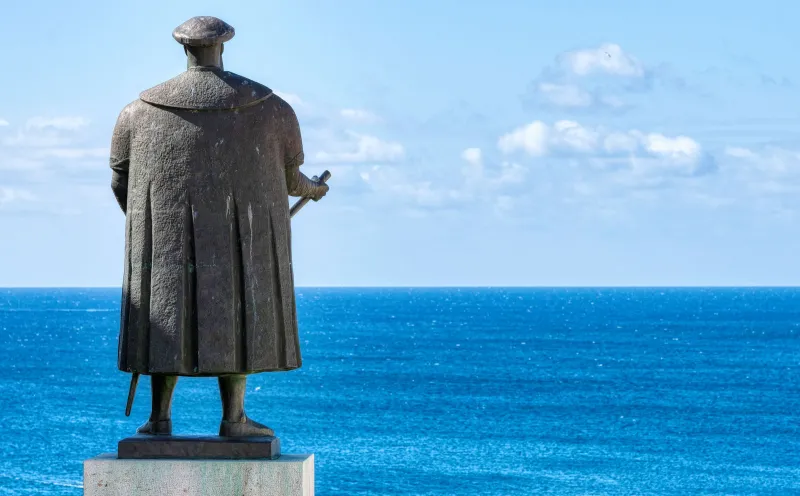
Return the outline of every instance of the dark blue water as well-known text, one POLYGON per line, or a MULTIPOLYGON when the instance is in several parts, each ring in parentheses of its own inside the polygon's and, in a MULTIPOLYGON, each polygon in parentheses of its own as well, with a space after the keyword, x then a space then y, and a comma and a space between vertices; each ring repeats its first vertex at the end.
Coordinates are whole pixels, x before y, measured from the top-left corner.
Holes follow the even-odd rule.
MULTIPOLYGON (((315 452, 318 495, 741 494, 800 494, 800 289, 298 289, 298 305, 305 367, 295 372, 254 375, 249 382, 248 411, 252 417, 273 427, 282 439, 284 452, 315 452)), ((149 383, 142 381, 131 418, 123 416, 129 376, 115 370, 120 291, 103 289, 0 290, 0 494, 81 495, 82 460, 117 448, 116 441, 133 433, 149 412, 149 383)), ((173 408, 175 433, 216 433, 221 412, 214 379, 181 379, 173 408)))

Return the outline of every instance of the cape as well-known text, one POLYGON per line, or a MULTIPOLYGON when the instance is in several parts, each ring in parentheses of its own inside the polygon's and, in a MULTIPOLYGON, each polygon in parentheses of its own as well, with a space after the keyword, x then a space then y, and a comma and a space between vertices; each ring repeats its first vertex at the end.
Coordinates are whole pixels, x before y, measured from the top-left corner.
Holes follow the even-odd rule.
POLYGON ((265 87, 240 76, 218 70, 191 70, 146 92, 121 112, 111 140, 111 164, 117 178, 118 199, 126 210, 125 263, 120 323, 118 369, 128 372, 190 376, 208 376, 291 370, 301 366, 292 263, 290 214, 284 167, 303 152, 298 120, 289 105, 265 87))
POLYGON ((189 110, 207 111, 220 110, 234 110, 258 104, 273 95, 273 91, 268 87, 247 78, 231 72, 221 70, 217 68, 193 67, 178 76, 156 86, 144 91, 140 95, 140 99, 148 103, 159 106, 189 110))

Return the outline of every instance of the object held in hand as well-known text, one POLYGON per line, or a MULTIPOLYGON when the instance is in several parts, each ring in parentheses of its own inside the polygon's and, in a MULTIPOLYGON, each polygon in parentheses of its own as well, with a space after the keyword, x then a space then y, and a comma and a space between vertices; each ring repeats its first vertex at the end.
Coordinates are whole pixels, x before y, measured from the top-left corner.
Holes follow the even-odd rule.
MULTIPOLYGON (((290 217, 292 217, 312 199, 309 197, 304 197, 298 201, 291 207, 290 212, 290 217)), ((318 182, 323 184, 326 183, 331 176, 330 172, 326 170, 317 180, 318 182)))

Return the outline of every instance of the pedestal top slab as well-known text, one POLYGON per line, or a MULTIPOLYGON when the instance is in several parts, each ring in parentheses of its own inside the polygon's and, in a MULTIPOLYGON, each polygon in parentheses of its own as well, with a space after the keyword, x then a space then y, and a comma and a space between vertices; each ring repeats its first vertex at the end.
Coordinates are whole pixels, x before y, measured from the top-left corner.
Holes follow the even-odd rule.
POLYGON ((215 436, 159 436, 139 435, 121 440, 118 445, 118 459, 207 459, 230 460, 255 459, 276 459, 280 457, 280 438, 270 436, 243 438, 231 438, 215 436))

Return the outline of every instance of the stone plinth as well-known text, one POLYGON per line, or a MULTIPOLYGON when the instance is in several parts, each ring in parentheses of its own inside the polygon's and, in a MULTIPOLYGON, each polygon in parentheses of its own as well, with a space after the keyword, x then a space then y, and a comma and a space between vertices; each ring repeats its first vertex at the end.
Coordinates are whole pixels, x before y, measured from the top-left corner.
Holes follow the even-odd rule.
POLYGON ((84 496, 208 496, 314 496, 314 454, 300 455, 282 455, 276 460, 221 460, 187 459, 119 459, 116 454, 106 454, 84 461, 84 496))
POLYGON ((247 437, 237 438, 213 436, 162 436, 140 435, 121 440, 118 445, 118 459, 214 459, 218 460, 227 459, 277 459, 280 455, 280 442, 278 438, 272 436, 262 437, 247 437))

